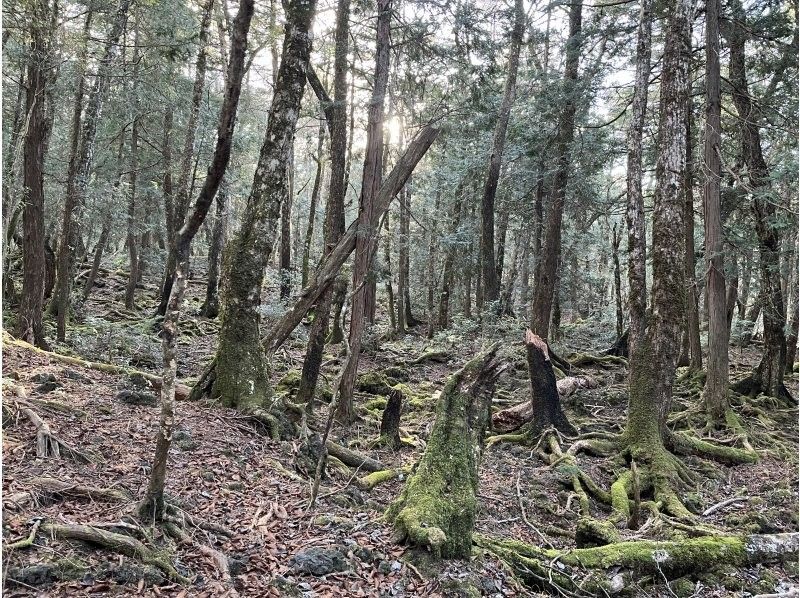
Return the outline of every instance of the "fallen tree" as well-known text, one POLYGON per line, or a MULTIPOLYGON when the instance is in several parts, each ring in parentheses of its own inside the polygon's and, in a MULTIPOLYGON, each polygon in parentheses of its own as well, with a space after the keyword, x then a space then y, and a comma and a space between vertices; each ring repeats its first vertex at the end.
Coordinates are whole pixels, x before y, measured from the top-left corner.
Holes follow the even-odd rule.
POLYGON ((783 534, 738 536, 710 536, 677 541, 653 541, 649 540, 622 542, 599 547, 572 550, 542 549, 521 542, 495 539, 478 535, 474 539, 476 544, 494 554, 509 565, 525 583, 549 592, 577 592, 579 596, 615 594, 647 574, 670 580, 683 576, 705 572, 724 565, 739 567, 768 562, 798 560, 798 533, 783 534))
POLYGON ((503 368, 496 356, 498 343, 469 362, 459 371, 450 377, 438 401, 435 421, 428 444, 415 473, 410 477, 398 499, 391 504, 386 517, 393 522, 399 540, 428 549, 437 557, 466 559, 470 556, 477 501, 478 469, 484 436, 489 420, 489 410, 497 376, 503 368))
MULTIPOLYGON (((492 431, 503 433, 514 431, 533 419, 533 401, 527 400, 522 403, 494 413, 492 417, 492 431)), ((590 377, 566 377, 556 382, 557 393, 562 400, 570 396, 580 388, 597 388, 598 382, 590 377)))

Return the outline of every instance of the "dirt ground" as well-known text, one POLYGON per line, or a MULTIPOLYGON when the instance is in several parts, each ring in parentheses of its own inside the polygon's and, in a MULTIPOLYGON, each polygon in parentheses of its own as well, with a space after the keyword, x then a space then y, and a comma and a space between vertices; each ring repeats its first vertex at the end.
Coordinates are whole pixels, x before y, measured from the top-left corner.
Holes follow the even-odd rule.
MULTIPOLYGON (((177 430, 168 466, 167 493, 197 523, 214 523, 215 530, 190 525, 191 539, 177 545, 157 528, 135 524, 130 518, 146 486, 158 422, 158 406, 122 401, 132 382, 127 377, 68 364, 8 343, 3 348, 2 378, 25 392, 26 401, 60 439, 91 459, 87 464, 71 458, 36 458, 36 430, 19 406, 20 398, 4 384, 3 425, 3 546, 27 537, 36 520, 97 526, 131 533, 151 548, 165 550, 188 585, 172 584, 157 567, 94 545, 37 534, 31 547, 3 551, 3 587, 7 596, 145 595, 150 596, 517 596, 541 594, 522 586, 497 558, 477 551, 471 562, 447 562, 431 569, 422 558, 392 540, 392 528, 380 516, 402 488, 402 478, 362 491, 355 482, 363 473, 331 465, 315 507, 307 509, 311 483, 293 464, 299 442, 270 440, 256 424, 236 412, 207 402, 179 402, 177 430), (315 547, 338 550, 343 559, 334 572, 315 574, 293 557, 315 547), (77 496, 68 489, 81 485, 119 490, 126 498, 115 502, 77 496), (226 555, 232 580, 222 579, 209 547, 226 555), (45 491, 40 478, 52 478, 68 485, 60 492, 45 491), (19 506, 9 499, 29 493, 19 506)), ((685 503, 704 525, 732 534, 798 531, 798 409, 775 407, 767 424, 743 404, 739 413, 761 458, 756 464, 731 467, 693 457, 682 458, 701 481, 681 493, 685 503), (731 498, 740 499, 703 517, 705 509, 731 498)), ((428 341, 420 331, 392 341, 366 340, 360 373, 400 366, 413 397, 408 397, 400 425, 409 444, 398 452, 372 448, 380 421, 381 396, 358 393, 360 420, 345 434, 337 428, 336 439, 394 468, 417 462, 431 428, 435 401, 448 376, 490 340, 502 339, 509 355, 522 354, 522 322, 507 320, 487 334, 466 324, 428 341), (448 351, 444 361, 408 366, 406 362, 432 348, 448 351)), ((567 549, 573 547, 578 505, 558 471, 540 461, 529 446, 499 443, 485 450, 481 468, 476 532, 567 549)), ((160 346, 153 327, 154 284, 141 291, 137 312, 126 312, 119 300, 125 284, 120 272, 107 272, 69 335, 69 343, 54 350, 159 374, 160 346)), ((742 596, 788 592, 797 586, 797 566, 792 563, 739 569, 723 567, 692 578, 643 580, 629 591, 638 596, 742 596)), ((596 377, 598 387, 580 390, 565 400, 565 412, 579 430, 619 430, 625 424, 626 366, 604 363, 572 373, 596 377)), ((217 323, 196 317, 204 286, 192 283, 180 347, 179 378, 191 382, 214 352, 217 323)), ((612 331, 587 321, 564 326, 564 338, 554 344, 562 354, 596 351, 611 345, 612 331)), ((271 377, 276 384, 303 363, 305 328, 301 328, 276 356, 271 377)), ((529 399, 524 372, 512 370, 498 382, 497 409, 529 399)), ((614 458, 578 455, 579 466, 607 489, 618 471, 614 458)), ((624 530, 623 538, 679 539, 684 533, 665 525, 651 525, 644 530, 624 530)), ((732 350, 733 377, 744 375, 757 358, 759 346, 732 350)), ((675 412, 698 401, 690 385, 678 385, 675 412)), ((323 379, 332 383, 339 363, 336 353, 327 353, 323 379)), ((592 501, 593 516, 601 518, 609 512, 606 506, 592 501)), ((316 411, 318 426, 326 414, 324 403, 316 411)), ((786 382, 797 396, 797 375, 786 382)))

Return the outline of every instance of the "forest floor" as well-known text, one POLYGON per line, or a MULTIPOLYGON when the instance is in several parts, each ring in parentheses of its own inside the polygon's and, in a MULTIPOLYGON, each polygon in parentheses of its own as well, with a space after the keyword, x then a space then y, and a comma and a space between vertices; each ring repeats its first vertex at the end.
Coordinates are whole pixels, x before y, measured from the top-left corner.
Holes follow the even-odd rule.
MULTIPOLYGON (((196 521, 189 540, 177 544, 156 528, 135 525, 130 518, 146 486, 158 423, 157 392, 132 390, 130 377, 67 364, 24 347, 5 343, 3 350, 4 405, 3 416, 3 546, 26 538, 37 521, 88 525, 132 534, 150 547, 166 551, 179 573, 190 580, 186 586, 171 582, 160 569, 108 549, 39 532, 30 546, 3 550, 3 586, 7 596, 145 595, 150 596, 517 596, 541 594, 522 586, 498 558, 481 552, 469 563, 452 561, 432 570, 406 548, 393 542, 391 526, 380 519, 386 507, 402 488, 402 476, 365 491, 356 482, 366 473, 330 465, 316 505, 309 511, 310 480, 293 466, 298 442, 270 440, 258 426, 238 413, 207 402, 178 402, 178 426, 168 467, 167 493, 196 521), (25 401, 67 445, 92 458, 88 464, 69 458, 36 458, 36 429, 21 409, 14 409, 14 387, 24 389, 25 401), (223 579, 209 546, 227 556, 232 582, 223 579), (114 488, 115 496, 87 496, 82 487, 114 488), (44 477, 63 482, 57 491, 44 477)), ((456 322, 452 332, 429 340, 414 330, 402 340, 367 339, 359 371, 387 374, 408 388, 401 426, 407 445, 398 452, 373 448, 386 395, 358 392, 359 421, 346 432, 335 428, 335 438, 395 469, 418 460, 432 424, 435 401, 448 376, 490 340, 502 339, 509 355, 523 356, 523 323, 506 319, 488 333, 469 322, 456 322), (440 359, 409 363, 429 350, 444 351, 440 359)), ((762 458, 755 464, 730 467, 692 457, 682 458, 701 481, 681 495, 702 524, 732 534, 788 532, 798 530, 798 409, 773 409, 771 422, 744 408, 739 412, 748 431, 771 427, 776 436, 754 434, 751 442, 762 458), (731 498, 739 499, 703 517, 703 510, 731 498)), ((541 533, 554 548, 573 548, 579 506, 557 470, 541 462, 528 446, 500 443, 486 449, 481 467, 477 532, 542 545, 541 533)), ((160 374, 160 343, 153 330, 154 284, 139 292, 138 310, 127 313, 122 304, 124 273, 108 270, 71 332, 69 345, 53 347, 56 352, 160 374)), ((644 578, 628 592, 641 596, 742 596, 788 592, 797 587, 797 564, 725 568, 675 580, 644 578)), ((599 381, 597 388, 579 390, 563 402, 567 415, 579 430, 617 431, 625 424, 626 370, 624 364, 596 364, 578 371, 599 381)), ((179 378, 190 383, 213 353, 218 323, 196 317, 205 287, 192 283, 180 341, 179 378)), ((555 344, 562 355, 603 350, 611 344, 614 331, 593 322, 578 322, 563 327, 565 337, 555 344)), ((291 372, 302 365, 305 330, 301 328, 274 358, 272 377, 279 390, 293 393, 291 372)), ((502 375, 495 398, 498 408, 529 400, 526 372, 518 367, 502 375)), ((619 472, 614 458, 579 454, 578 465, 607 489, 619 472)), ((651 525, 645 530, 623 531, 623 538, 680 539, 685 533, 668 525, 651 525)), ((731 352, 734 379, 748 372, 758 355, 758 346, 731 352)), ((678 412, 697 401, 697 388, 679 383, 674 409, 678 412)), ((333 382, 340 358, 327 352, 323 379, 333 382)), ((320 403, 312 425, 324 426, 325 406, 320 403)), ((592 500, 594 516, 604 518, 609 508, 592 500)), ((786 382, 796 393, 797 375, 786 382)))

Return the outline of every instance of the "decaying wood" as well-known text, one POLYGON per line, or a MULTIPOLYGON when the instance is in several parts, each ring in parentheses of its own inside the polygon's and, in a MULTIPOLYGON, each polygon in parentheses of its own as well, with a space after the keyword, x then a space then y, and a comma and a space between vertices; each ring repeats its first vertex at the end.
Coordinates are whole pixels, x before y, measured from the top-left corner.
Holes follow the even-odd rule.
MULTIPOLYGON (((497 432, 504 433, 513 431, 532 420, 533 416, 533 403, 529 400, 525 400, 524 402, 509 408, 494 413, 492 417, 492 429, 497 432)), ((594 378, 588 377, 568 377, 557 381, 556 386, 560 399, 564 399, 570 396, 579 389, 584 388, 596 388, 599 384, 594 378)))
POLYGON ((372 472, 385 470, 389 468, 378 461, 367 456, 351 450, 329 440, 328 440, 325 445, 330 456, 335 457, 350 467, 358 467, 362 470, 372 472))

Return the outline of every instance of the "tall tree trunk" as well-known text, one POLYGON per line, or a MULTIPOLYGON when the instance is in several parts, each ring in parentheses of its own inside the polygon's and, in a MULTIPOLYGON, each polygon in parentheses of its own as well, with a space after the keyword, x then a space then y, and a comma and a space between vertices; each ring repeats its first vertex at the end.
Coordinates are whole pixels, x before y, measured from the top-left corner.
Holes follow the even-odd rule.
POLYGON ((340 385, 340 398, 337 408, 337 418, 344 423, 353 420, 353 389, 358 368, 361 343, 368 313, 372 311, 375 290, 368 273, 372 259, 373 239, 375 235, 373 220, 375 198, 381 185, 382 175, 384 103, 388 83, 391 18, 391 0, 377 0, 376 52, 373 91, 368 113, 367 137, 358 220, 361 230, 356 242, 353 270, 353 292, 349 336, 351 356, 343 373, 340 385))
POLYGON ((626 220, 628 232, 628 276, 629 292, 628 296, 629 314, 628 352, 632 357, 636 347, 644 336, 646 325, 647 291, 646 280, 646 226, 642 188, 643 169, 642 162, 642 137, 648 101, 648 89, 650 73, 652 17, 650 0, 641 0, 637 38, 636 65, 631 121, 627 138, 627 197, 626 220))
POLYGON ((268 380, 260 338, 260 319, 261 291, 265 269, 274 246, 281 207, 287 196, 286 173, 308 69, 311 40, 309 34, 310 25, 317 1, 292 0, 285 5, 286 21, 284 44, 275 92, 269 114, 266 133, 255 172, 252 188, 242 218, 241 228, 226 249, 222 288, 221 325, 217 355, 217 371, 213 394, 222 398, 223 404, 247 409, 261 407, 270 393, 268 380))
POLYGON ((672 399, 672 388, 679 350, 685 295, 682 246, 673 242, 684 234, 683 214, 684 210, 683 179, 685 175, 686 151, 685 119, 687 115, 688 65, 690 54, 689 26, 691 9, 689 0, 675 0, 666 8, 668 17, 661 81, 660 111, 653 220, 653 287, 651 293, 652 311, 645 335, 630 347, 630 375, 629 404, 626 435, 636 461, 653 462, 663 450, 662 435, 672 399))
POLYGON ((723 247, 723 236, 720 207, 721 149, 721 101, 720 97, 719 24, 720 0, 706 0, 706 20, 705 43, 706 65, 706 115, 704 139, 704 212, 706 291, 708 302, 708 353, 707 376, 703 394, 705 408, 712 421, 718 422, 722 420, 728 405, 728 348, 729 332, 726 313, 726 290, 723 247))
POLYGON ((288 299, 291 293, 292 282, 291 265, 291 215, 294 196, 294 148, 292 147, 290 151, 287 169, 287 191, 286 200, 281 204, 280 221, 279 275, 280 283, 280 290, 279 295, 282 300, 288 299))
POLYGON ((189 255, 192 241, 203 222, 218 190, 229 162, 244 69, 244 59, 247 47, 247 37, 254 10, 253 0, 241 0, 233 26, 229 62, 227 69, 225 91, 218 122, 216 146, 202 187, 191 212, 175 237, 176 257, 175 282, 172 287, 162 328, 163 373, 162 378, 160 419, 153 462, 145 497, 139 507, 140 516, 145 520, 161 520, 165 512, 164 490, 167 462, 175 417, 175 385, 177 365, 177 341, 179 333, 179 319, 187 284, 189 255))
POLYGON ((208 259, 208 273, 205 300, 199 312, 203 317, 214 318, 219 314, 219 278, 227 228, 228 210, 228 189, 224 178, 216 197, 215 217, 208 259))
POLYGON ((614 269, 614 290, 616 310, 616 335, 617 339, 621 338, 624 333, 624 324, 623 307, 621 287, 621 271, 619 257, 619 248, 622 236, 617 231, 617 224, 615 221, 612 231, 612 257, 614 269))
POLYGON ((787 309, 789 322, 787 340, 787 346, 786 369, 787 374, 792 374, 797 357, 798 343, 798 326, 800 322, 800 306, 798 302, 798 253, 795 251, 791 266, 791 275, 789 287, 789 296, 787 301, 789 308, 787 309))
POLYGON ((23 214, 23 283, 16 330, 16 337, 48 350, 44 334, 42 317, 45 285, 45 267, 44 195, 43 178, 46 139, 48 135, 45 111, 45 96, 53 67, 52 9, 47 0, 37 0, 30 5, 28 18, 30 39, 27 60, 27 83, 25 109, 27 123, 23 148, 23 191, 25 199, 23 214))
POLYGON ((678 517, 691 516, 677 497, 674 488, 678 481, 677 465, 664 446, 664 438, 667 434, 666 421, 672 402, 672 391, 680 345, 681 328, 684 318, 685 286, 683 244, 674 242, 684 235, 684 180, 686 166, 685 129, 689 85, 688 66, 691 54, 690 26, 693 4, 688 0, 675 0, 664 7, 667 19, 661 80, 659 127, 657 141, 656 186, 654 199, 652 256, 653 266, 652 309, 646 331, 630 348, 629 406, 625 436, 629 454, 638 464, 646 466, 654 491, 654 498, 661 501, 666 511, 678 517))
POLYGON ((384 218, 384 257, 386 277, 386 289, 388 300, 388 310, 390 322, 390 337, 394 338, 397 333, 397 322, 395 308, 395 299, 393 287, 393 280, 391 264, 391 229, 388 211, 384 218))
POLYGON ((62 220, 61 239, 58 250, 56 287, 53 306, 57 319, 57 336, 60 341, 65 341, 74 258, 73 240, 78 238, 79 232, 80 213, 84 207, 93 161, 97 129, 110 81, 111 69, 116 57, 118 43, 126 26, 130 0, 120 0, 97 69, 94 84, 90 92, 84 114, 79 151, 74 169, 74 184, 68 184, 62 220))
POLYGON ((507 209, 501 208, 497 223, 496 240, 497 251, 496 252, 496 268, 498 289, 502 289, 503 272, 505 265, 506 241, 509 218, 509 213, 507 209))
POLYGON ((688 99, 689 107, 686 125, 686 149, 687 155, 686 174, 684 184, 685 201, 684 206, 684 221, 685 237, 684 264, 687 283, 687 316, 682 353, 682 361, 692 369, 699 372, 702 368, 702 348, 700 338, 699 305, 699 290, 695 270, 695 249, 694 228, 695 228, 693 191, 694 187, 693 173, 694 169, 692 134, 692 109, 691 98, 688 99))
POLYGON ((741 121, 742 151, 747 168, 746 181, 752 194, 752 206, 759 245, 760 294, 763 302, 764 340, 764 356, 753 374, 751 392, 759 392, 778 397, 785 397, 788 393, 783 383, 786 362, 785 315, 783 297, 780 286, 780 233, 775 218, 775 200, 770 186, 768 168, 763 155, 759 127, 760 116, 750 94, 745 67, 745 48, 747 31, 741 6, 737 0, 733 6, 734 19, 731 23, 729 38, 730 55, 729 78, 731 82, 733 101, 741 121))
MULTIPOLYGON (((473 272, 476 268, 474 235, 471 235, 466 257, 463 262, 464 272, 464 309, 463 314, 466 319, 471 319, 473 315, 472 312, 472 307, 473 293, 472 295, 473 272)), ((470 202, 470 225, 474 230, 476 211, 474 202, 470 202)), ((478 258, 478 266, 477 270, 480 271, 478 258)))
POLYGON ((398 334, 402 337, 411 322, 406 318, 408 308, 410 310, 409 297, 410 251, 409 252, 410 236, 410 181, 401 193, 400 198, 400 218, 398 269, 398 297, 397 306, 398 314, 397 318, 398 328, 398 334))
POLYGON ((438 327, 442 330, 448 329, 450 325, 450 310, 449 305, 451 293, 454 287, 455 278, 454 267, 458 243, 457 236, 460 224, 463 201, 466 184, 466 178, 459 185, 455 192, 455 199, 452 209, 449 228, 447 232, 447 242, 442 270, 442 282, 438 308, 438 327))
POLYGON ((581 48, 582 2, 575 2, 570 6, 569 21, 569 37, 566 44, 566 55, 563 82, 564 106, 559 118, 555 152, 556 156, 556 168, 551 189, 545 234, 531 312, 531 330, 547 342, 548 337, 556 283, 561 241, 561 229, 565 196, 570 168, 570 156, 575 126, 575 119, 578 97, 578 68, 581 48))
POLYGON ((528 320, 529 303, 530 299, 531 247, 532 232, 529 226, 524 224, 525 227, 520 269, 520 289, 518 306, 520 311, 519 315, 524 320, 528 320))
POLYGON ((125 307, 131 311, 135 306, 135 290, 139 275, 139 258, 136 233, 137 224, 136 211, 136 203, 138 164, 139 123, 138 102, 139 29, 137 19, 135 19, 134 32, 133 76, 132 96, 132 122, 130 160, 129 192, 127 218, 127 238, 126 242, 129 254, 129 276, 125 296, 125 307))
POLYGON ((522 0, 515 0, 514 25, 511 37, 511 44, 504 91, 495 127, 487 174, 483 190, 481 206, 481 233, 482 243, 481 262, 483 285, 483 299, 488 302, 498 301, 500 291, 495 252, 495 225, 494 220, 495 200, 510 113, 515 97, 520 54, 525 28, 525 12, 522 0))
POLYGON ((171 229, 168 217, 167 226, 168 254, 157 315, 165 315, 173 281, 176 264, 176 237, 183 223, 189 208, 190 194, 190 179, 192 171, 192 162, 195 155, 194 149, 199 119, 199 114, 204 92, 208 53, 206 49, 214 0, 206 0, 201 19, 192 95, 186 127, 182 154, 172 218, 171 229))
POLYGON ((753 251, 751 247, 746 247, 743 251, 743 261, 740 279, 740 287, 738 291, 737 309, 738 311, 737 315, 739 320, 745 319, 750 293, 752 275, 753 251))
POLYGON ((525 233, 522 231, 518 231, 514 246, 511 265, 508 275, 503 281, 501 276, 501 288, 502 288, 500 313, 514 318, 514 313, 513 309, 514 305, 514 293, 517 275, 519 271, 520 257, 522 246, 525 241, 525 233))
MULTIPOLYGON (((344 203, 346 192, 345 178, 347 135, 347 90, 350 0, 339 0, 336 15, 334 62, 334 97, 332 102, 328 97, 318 94, 329 129, 331 170, 327 197, 324 230, 324 257, 328 257, 343 235, 345 226, 344 203)), ((332 288, 326 289, 314 305, 315 316, 311 326, 297 399, 301 403, 313 407, 312 401, 317 384, 334 295, 343 296, 346 292, 339 284, 338 293, 332 288)), ((339 327, 339 311, 333 325, 339 327)), ((307 289, 307 283, 303 283, 303 290, 307 289)), ((322 160, 321 150, 317 159, 322 160)))
MULTIPOLYGON (((436 269, 438 241, 438 234, 436 224, 436 218, 430 218, 431 223, 429 233, 429 238, 426 268, 427 297, 426 306, 428 324, 427 331, 427 338, 433 338, 436 329, 435 314, 435 301, 437 285, 436 274, 436 269)), ((440 203, 440 193, 437 193, 433 210, 433 214, 438 214, 440 203)))
MULTIPOLYGON (((2 203, 2 228, 3 232, 2 245, 3 256, 8 256, 7 250, 13 234, 10 230, 10 223, 19 203, 17 199, 12 199, 12 192, 16 180, 18 148, 23 131, 24 124, 23 111, 25 104, 26 80, 25 82, 26 65, 23 64, 20 75, 9 141, 3 152, 2 203)), ((87 22, 90 23, 91 11, 87 16, 87 22)), ((7 264, 3 271, 8 272, 7 264)))
POLYGON ((301 270, 301 288, 305 288, 308 282, 311 249, 313 240, 317 206, 320 194, 324 172, 325 161, 323 156, 325 133, 325 128, 324 121, 320 120, 317 150, 315 160, 317 164, 315 177, 310 198, 308 222, 303 246, 303 250, 301 270))

